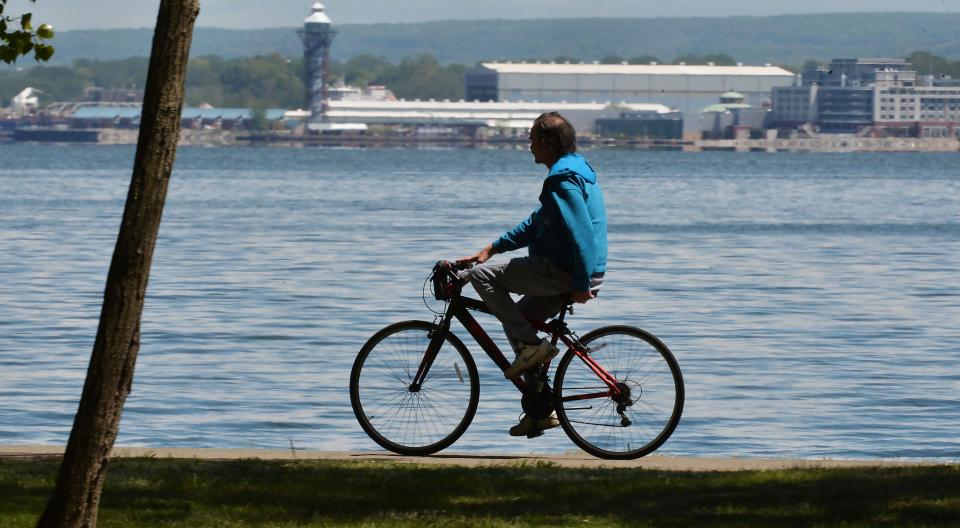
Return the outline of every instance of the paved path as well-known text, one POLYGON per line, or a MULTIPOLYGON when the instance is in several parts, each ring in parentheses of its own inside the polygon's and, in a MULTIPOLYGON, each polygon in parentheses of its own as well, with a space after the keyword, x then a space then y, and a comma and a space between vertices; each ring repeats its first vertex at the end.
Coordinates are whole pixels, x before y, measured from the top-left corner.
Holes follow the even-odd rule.
MULTIPOLYGON (((616 468, 621 467, 681 471, 717 471, 768 470, 794 468, 814 468, 942 465, 938 462, 921 462, 890 460, 815 460, 676 457, 653 455, 636 460, 624 461, 614 461, 597 459, 583 453, 543 456, 446 452, 426 457, 408 457, 385 452, 343 452, 290 450, 170 448, 117 447, 113 452, 114 457, 142 457, 221 460, 250 459, 275 460, 312 459, 368 461, 446 465, 473 467, 547 463, 562 467, 616 468)), ((0 458, 28 458, 60 456, 65 448, 61 446, 0 446, 0 458)))

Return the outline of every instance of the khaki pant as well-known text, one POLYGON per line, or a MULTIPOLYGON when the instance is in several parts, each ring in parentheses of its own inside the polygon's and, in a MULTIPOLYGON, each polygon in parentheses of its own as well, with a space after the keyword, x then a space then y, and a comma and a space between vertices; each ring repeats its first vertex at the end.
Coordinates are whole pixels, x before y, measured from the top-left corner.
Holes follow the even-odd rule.
MULTIPOLYGON (((519 257, 502 264, 485 264, 477 266, 470 271, 470 281, 491 312, 498 317, 511 344, 516 347, 516 342, 536 343, 541 340, 525 317, 542 321, 557 315, 569 301, 573 289, 571 275, 544 258, 534 257, 519 257), (524 296, 516 303, 512 300, 511 292, 524 296)), ((604 278, 600 275, 591 278, 591 290, 597 292, 604 278)))

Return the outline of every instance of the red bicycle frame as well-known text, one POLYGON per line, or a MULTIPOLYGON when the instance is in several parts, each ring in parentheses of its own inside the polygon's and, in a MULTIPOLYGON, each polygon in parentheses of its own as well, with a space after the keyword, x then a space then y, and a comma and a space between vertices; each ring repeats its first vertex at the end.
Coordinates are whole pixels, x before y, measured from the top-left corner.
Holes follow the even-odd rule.
MULTIPOLYGON (((455 317, 499 368, 505 372, 511 363, 469 311, 473 310, 490 314, 489 308, 482 301, 461 296, 459 289, 450 293, 450 302, 436 331, 432 337, 425 354, 411 385, 411 389, 415 390, 419 389, 439 351, 444 341, 444 335, 450 328, 451 320, 455 317)), ((592 358, 589 351, 577 340, 571 338, 571 333, 564 322, 567 306, 556 319, 546 322, 527 319, 536 330, 551 334, 551 342, 555 347, 559 340, 576 354, 597 376, 608 387, 608 391, 565 397, 561 400, 568 401, 610 397, 617 399, 621 393, 617 380, 592 358)), ((521 376, 511 380, 521 393, 526 392, 527 388, 521 376)))

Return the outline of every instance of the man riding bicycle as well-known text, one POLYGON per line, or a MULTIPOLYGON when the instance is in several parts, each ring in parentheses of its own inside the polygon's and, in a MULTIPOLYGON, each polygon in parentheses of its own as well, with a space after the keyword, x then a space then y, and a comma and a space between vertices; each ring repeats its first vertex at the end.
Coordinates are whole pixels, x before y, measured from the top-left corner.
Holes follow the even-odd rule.
MULTIPOLYGON (((570 299, 583 304, 593 298, 602 283, 607 261, 607 225, 604 200, 595 172, 585 159, 576 152, 575 128, 559 113, 550 112, 541 115, 535 120, 529 134, 530 148, 536 164, 543 164, 549 169, 539 197, 540 206, 526 219, 472 256, 459 259, 459 263, 484 263, 494 255, 527 247, 529 256, 515 258, 506 263, 478 265, 470 273, 470 280, 480 297, 503 324, 504 330, 516 353, 516 358, 506 373, 507 378, 513 379, 556 356, 559 350, 546 339, 541 339, 525 317, 545 320, 559 313, 570 299), (511 297, 511 292, 524 296, 516 304, 511 297)), ((537 420, 526 415, 509 433, 514 436, 527 435, 559 425, 555 414, 537 420)))

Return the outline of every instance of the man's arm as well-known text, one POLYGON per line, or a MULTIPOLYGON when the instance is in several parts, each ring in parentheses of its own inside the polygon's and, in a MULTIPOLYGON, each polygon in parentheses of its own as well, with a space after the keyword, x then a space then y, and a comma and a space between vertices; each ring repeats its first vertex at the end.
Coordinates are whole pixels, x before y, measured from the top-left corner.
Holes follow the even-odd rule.
POLYGON ((534 224, 535 218, 539 213, 540 209, 538 207, 530 216, 492 243, 493 248, 499 253, 511 251, 522 248, 527 246, 534 232, 534 224))
POLYGON ((497 254, 521 248, 527 246, 533 229, 534 216, 538 214, 539 208, 526 219, 492 243, 486 246, 476 254, 468 257, 462 257, 457 260, 458 263, 473 263, 482 264, 497 254))

